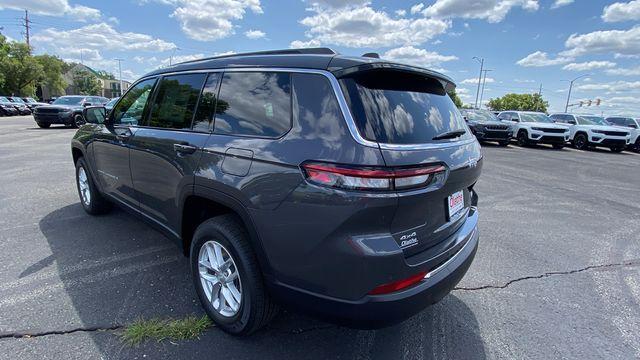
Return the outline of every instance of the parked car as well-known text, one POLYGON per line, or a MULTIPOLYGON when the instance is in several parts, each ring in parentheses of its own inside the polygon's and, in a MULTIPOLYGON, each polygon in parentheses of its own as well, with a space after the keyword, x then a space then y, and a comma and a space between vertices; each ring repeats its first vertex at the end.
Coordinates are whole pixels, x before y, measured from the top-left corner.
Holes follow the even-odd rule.
POLYGON ((40 102, 31 97, 23 97, 21 98, 29 108, 33 111, 34 108, 40 106, 45 105, 49 105, 48 103, 40 102))
POLYGON ((543 113, 538 112, 518 111, 503 111, 498 116, 499 119, 512 124, 513 134, 516 139, 519 146, 523 146, 541 143, 550 144, 556 149, 562 149, 569 138, 569 131, 566 127, 555 124, 548 116, 543 113))
POLYGON ((478 109, 461 109, 461 113, 467 124, 473 133, 479 141, 496 141, 502 146, 507 146, 509 145, 512 134, 511 126, 502 122, 490 111, 478 109))
POLYGON ((234 55, 189 62, 151 72, 133 84, 107 116, 104 107, 86 107, 84 114, 89 123, 81 127, 71 142, 80 202, 88 214, 105 213, 114 202, 145 218, 177 242, 190 259, 194 285, 203 307, 220 329, 236 335, 249 334, 267 323, 276 314, 276 303, 289 305, 334 321, 357 327, 378 327, 400 322, 443 298, 466 273, 478 246, 476 195, 473 187, 480 175, 482 164, 481 148, 446 92, 454 87, 451 78, 429 70, 370 58, 345 57, 325 48, 287 50, 234 55))
POLYGON ((18 110, 15 106, 11 101, 9 101, 7 97, 0 96, 0 113, 4 116, 12 116, 20 114, 18 110))
POLYGON ((108 114, 111 110, 112 110, 117 101, 118 101, 119 97, 115 97, 115 98, 110 99, 104 106, 108 114))
POLYGON ((636 119, 630 117, 614 116, 605 118, 605 121, 613 126, 620 127, 628 128, 631 134, 629 144, 629 149, 640 153, 640 122, 636 119))
POLYGON ((28 115, 32 114, 30 109, 24 102, 20 97, 7 97, 7 98, 14 106, 17 110, 20 116, 21 115, 28 115))
POLYGON ((576 149, 583 150, 596 146, 607 147, 614 152, 620 152, 624 150, 630 139, 630 132, 613 127, 606 123, 603 117, 592 115, 581 115, 562 113, 548 115, 550 118, 559 125, 567 126, 570 131, 569 139, 576 149))
POLYGON ((42 128, 48 128, 52 124, 63 124, 67 126, 76 127, 80 126, 85 123, 82 113, 83 107, 94 105, 101 105, 105 103, 106 98, 94 96, 71 95, 73 96, 63 96, 56 99, 52 104, 48 105, 39 106, 34 109, 34 118, 38 126, 42 128))

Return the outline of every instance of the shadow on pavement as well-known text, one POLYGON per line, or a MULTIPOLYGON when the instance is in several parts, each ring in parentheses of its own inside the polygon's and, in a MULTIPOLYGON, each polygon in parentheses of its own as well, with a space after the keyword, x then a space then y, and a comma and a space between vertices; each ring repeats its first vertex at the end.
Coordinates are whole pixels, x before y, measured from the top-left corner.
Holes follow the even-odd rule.
MULTIPOLYGON (((192 287, 187 260, 171 241, 128 213, 116 209, 108 215, 97 217, 87 216, 79 204, 73 204, 51 212, 40 221, 39 225, 49 244, 53 255, 34 264, 23 271, 23 275, 33 273, 55 261, 66 294, 71 300, 82 327, 104 327, 128 323, 142 317, 181 317, 191 314, 203 315, 202 310, 192 287)), ((148 342, 138 347, 124 346, 116 335, 99 332, 89 334, 104 358, 132 358, 144 355, 150 358, 211 358, 218 354, 226 358, 247 359, 258 357, 262 359, 368 358, 468 358, 481 359, 486 358, 475 315, 464 302, 450 294, 440 302, 399 325, 375 331, 355 330, 326 323, 291 312, 284 311, 265 329, 248 338, 234 338, 213 327, 198 340, 175 342, 148 342)))

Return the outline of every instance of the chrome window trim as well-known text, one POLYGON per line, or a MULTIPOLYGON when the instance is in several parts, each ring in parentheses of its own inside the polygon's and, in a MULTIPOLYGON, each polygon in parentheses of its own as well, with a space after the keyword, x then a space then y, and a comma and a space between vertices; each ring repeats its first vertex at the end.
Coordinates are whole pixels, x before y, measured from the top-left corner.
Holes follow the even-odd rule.
POLYGON ((349 131, 353 139, 361 145, 374 148, 378 148, 382 150, 413 150, 440 149, 470 144, 477 140, 472 136, 468 139, 443 143, 409 144, 392 144, 375 142, 364 138, 360 133, 346 101, 346 99, 336 77, 330 71, 317 69, 293 68, 269 67, 228 67, 226 68, 220 68, 189 70, 177 71, 155 74, 145 77, 139 79, 136 83, 149 78, 189 73, 235 72, 284 72, 297 73, 316 74, 321 75, 328 79, 335 95, 349 131))

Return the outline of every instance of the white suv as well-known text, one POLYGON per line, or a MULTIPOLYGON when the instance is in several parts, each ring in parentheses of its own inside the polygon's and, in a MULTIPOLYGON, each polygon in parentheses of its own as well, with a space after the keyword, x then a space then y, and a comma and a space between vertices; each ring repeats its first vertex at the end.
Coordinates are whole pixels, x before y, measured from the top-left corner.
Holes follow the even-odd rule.
POLYGON ((591 115, 580 115, 561 113, 549 115, 549 117, 558 124, 568 127, 570 131, 570 140, 576 149, 585 150, 593 146, 609 147, 613 152, 621 152, 629 144, 630 136, 630 132, 616 127, 610 126, 603 117, 591 115))
POLYGON ((548 116, 543 113, 538 112, 518 111, 503 111, 497 116, 501 121, 508 122, 512 124, 513 135, 516 139, 519 146, 525 146, 531 144, 543 143, 550 144, 556 149, 562 149, 569 138, 569 130, 565 127, 554 123, 548 116))
POLYGON ((615 116, 613 117, 608 117, 604 120, 609 124, 618 127, 624 127, 631 132, 629 144, 628 145, 631 150, 638 152, 640 152, 640 128, 639 119, 635 119, 628 117, 621 117, 615 116))

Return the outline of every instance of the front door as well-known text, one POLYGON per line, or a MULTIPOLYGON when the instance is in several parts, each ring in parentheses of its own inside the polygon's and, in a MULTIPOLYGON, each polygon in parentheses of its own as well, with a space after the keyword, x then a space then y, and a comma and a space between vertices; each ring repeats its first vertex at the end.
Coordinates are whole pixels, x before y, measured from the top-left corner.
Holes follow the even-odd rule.
POLYGON ((155 79, 149 79, 140 82, 128 91, 116 105, 110 115, 110 122, 100 125, 100 131, 92 145, 92 150, 95 172, 103 192, 125 203, 137 208, 138 200, 134 192, 130 168, 130 152, 129 145, 136 132, 137 126, 141 122, 147 110, 147 101, 155 83, 155 79))

